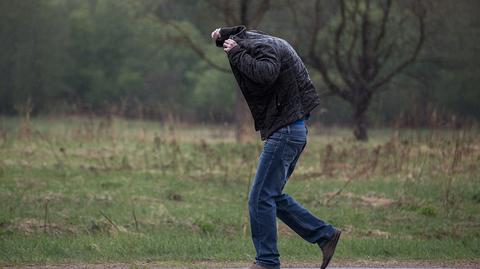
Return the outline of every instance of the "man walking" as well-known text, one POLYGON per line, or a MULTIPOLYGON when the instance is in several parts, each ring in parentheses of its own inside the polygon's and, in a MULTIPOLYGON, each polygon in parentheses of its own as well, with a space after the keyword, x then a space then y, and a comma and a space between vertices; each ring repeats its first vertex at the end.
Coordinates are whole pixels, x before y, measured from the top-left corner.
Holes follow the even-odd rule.
POLYGON ((228 57, 232 71, 248 104, 253 117, 256 131, 260 131, 261 139, 265 141, 259 160, 255 177, 249 196, 249 210, 252 239, 256 252, 256 261, 249 267, 253 269, 279 269, 280 265, 277 241, 276 216, 280 219, 306 241, 318 244, 323 254, 322 269, 326 268, 334 253, 341 231, 316 217, 282 190, 295 167, 296 163, 306 144, 308 130, 305 123, 311 112, 319 103, 320 99, 310 79, 307 69, 293 48, 284 40, 259 31, 247 31, 244 26, 217 28, 211 35, 217 46, 223 48, 228 57))

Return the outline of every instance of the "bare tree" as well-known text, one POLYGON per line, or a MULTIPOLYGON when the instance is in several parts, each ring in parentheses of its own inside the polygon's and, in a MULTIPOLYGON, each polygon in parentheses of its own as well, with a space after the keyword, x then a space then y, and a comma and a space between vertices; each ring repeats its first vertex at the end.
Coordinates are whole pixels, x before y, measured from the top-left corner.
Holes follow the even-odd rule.
POLYGON ((329 47, 320 45, 319 36, 324 26, 321 15, 322 0, 316 0, 314 4, 314 15, 312 19, 309 44, 305 58, 307 63, 319 71, 328 89, 328 95, 336 95, 349 103, 353 109, 354 135, 358 140, 367 140, 367 120, 366 113, 374 95, 387 88, 383 87, 408 66, 415 62, 425 40, 425 27, 426 9, 420 0, 397 2, 393 8, 393 0, 339 0, 338 5, 338 23, 334 25, 332 41, 329 47), (322 55, 320 51, 327 52, 322 55))

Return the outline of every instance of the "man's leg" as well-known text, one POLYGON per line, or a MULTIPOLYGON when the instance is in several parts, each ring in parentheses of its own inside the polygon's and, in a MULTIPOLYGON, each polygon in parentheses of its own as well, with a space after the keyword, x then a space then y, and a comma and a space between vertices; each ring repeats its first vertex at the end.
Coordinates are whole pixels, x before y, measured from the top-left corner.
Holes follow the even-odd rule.
POLYGON ((334 230, 333 226, 317 218, 309 211, 303 207, 295 200, 287 194, 282 194, 281 196, 276 198, 277 216, 287 225, 305 240, 311 243, 317 243, 321 246, 333 237, 334 230))
POLYGON ((279 255, 277 247, 276 206, 275 197, 281 196, 281 190, 284 184, 285 176, 284 162, 280 158, 286 142, 283 138, 283 134, 276 132, 266 140, 263 150, 260 156, 254 182, 249 197, 249 209, 252 240, 256 250, 256 263, 262 266, 276 269, 280 267, 279 255))
MULTIPOLYGON (((287 225, 299 235, 307 241, 311 243, 319 243, 321 246, 327 242, 333 236, 334 230, 333 226, 321 220, 315 216, 309 211, 302 206, 288 194, 283 193, 279 196, 275 197, 277 216, 279 218, 287 225)), ((286 143, 282 159, 287 162, 286 166, 286 176, 285 183, 289 179, 295 168, 297 162, 306 145, 306 138, 304 143, 292 142, 286 143), (288 164, 291 159, 291 162, 288 164)), ((301 134, 299 140, 302 140, 301 134)), ((292 136, 296 136, 293 132, 292 136)), ((305 135, 308 133, 307 129, 305 135)), ((293 137, 292 140, 297 139, 293 137)))

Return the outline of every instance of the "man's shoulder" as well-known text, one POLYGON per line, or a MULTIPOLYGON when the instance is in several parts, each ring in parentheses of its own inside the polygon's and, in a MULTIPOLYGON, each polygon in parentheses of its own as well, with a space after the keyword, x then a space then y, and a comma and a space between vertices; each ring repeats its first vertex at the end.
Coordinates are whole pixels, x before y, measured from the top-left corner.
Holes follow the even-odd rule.
POLYGON ((262 47, 267 46, 272 47, 276 49, 281 49, 290 46, 288 42, 282 38, 259 32, 253 31, 249 31, 249 36, 248 34, 247 42, 249 42, 252 47, 262 47))
POLYGON ((274 41, 288 43, 286 40, 280 37, 271 35, 267 33, 257 30, 251 30, 247 31, 249 39, 256 40, 261 39, 274 41))

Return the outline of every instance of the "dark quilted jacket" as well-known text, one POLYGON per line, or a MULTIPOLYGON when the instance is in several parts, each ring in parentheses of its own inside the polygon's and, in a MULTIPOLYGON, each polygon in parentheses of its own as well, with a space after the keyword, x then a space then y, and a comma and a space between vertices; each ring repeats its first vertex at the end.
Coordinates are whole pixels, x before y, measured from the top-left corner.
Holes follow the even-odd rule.
POLYGON ((218 47, 222 47, 225 40, 231 38, 239 44, 227 53, 231 68, 250 109, 254 120, 256 131, 260 130, 261 139, 265 140, 276 130, 305 116, 320 103, 320 98, 309 76, 307 69, 300 58, 290 44, 284 40, 258 31, 247 31, 244 26, 221 28, 220 32, 221 38, 215 42, 218 47))

